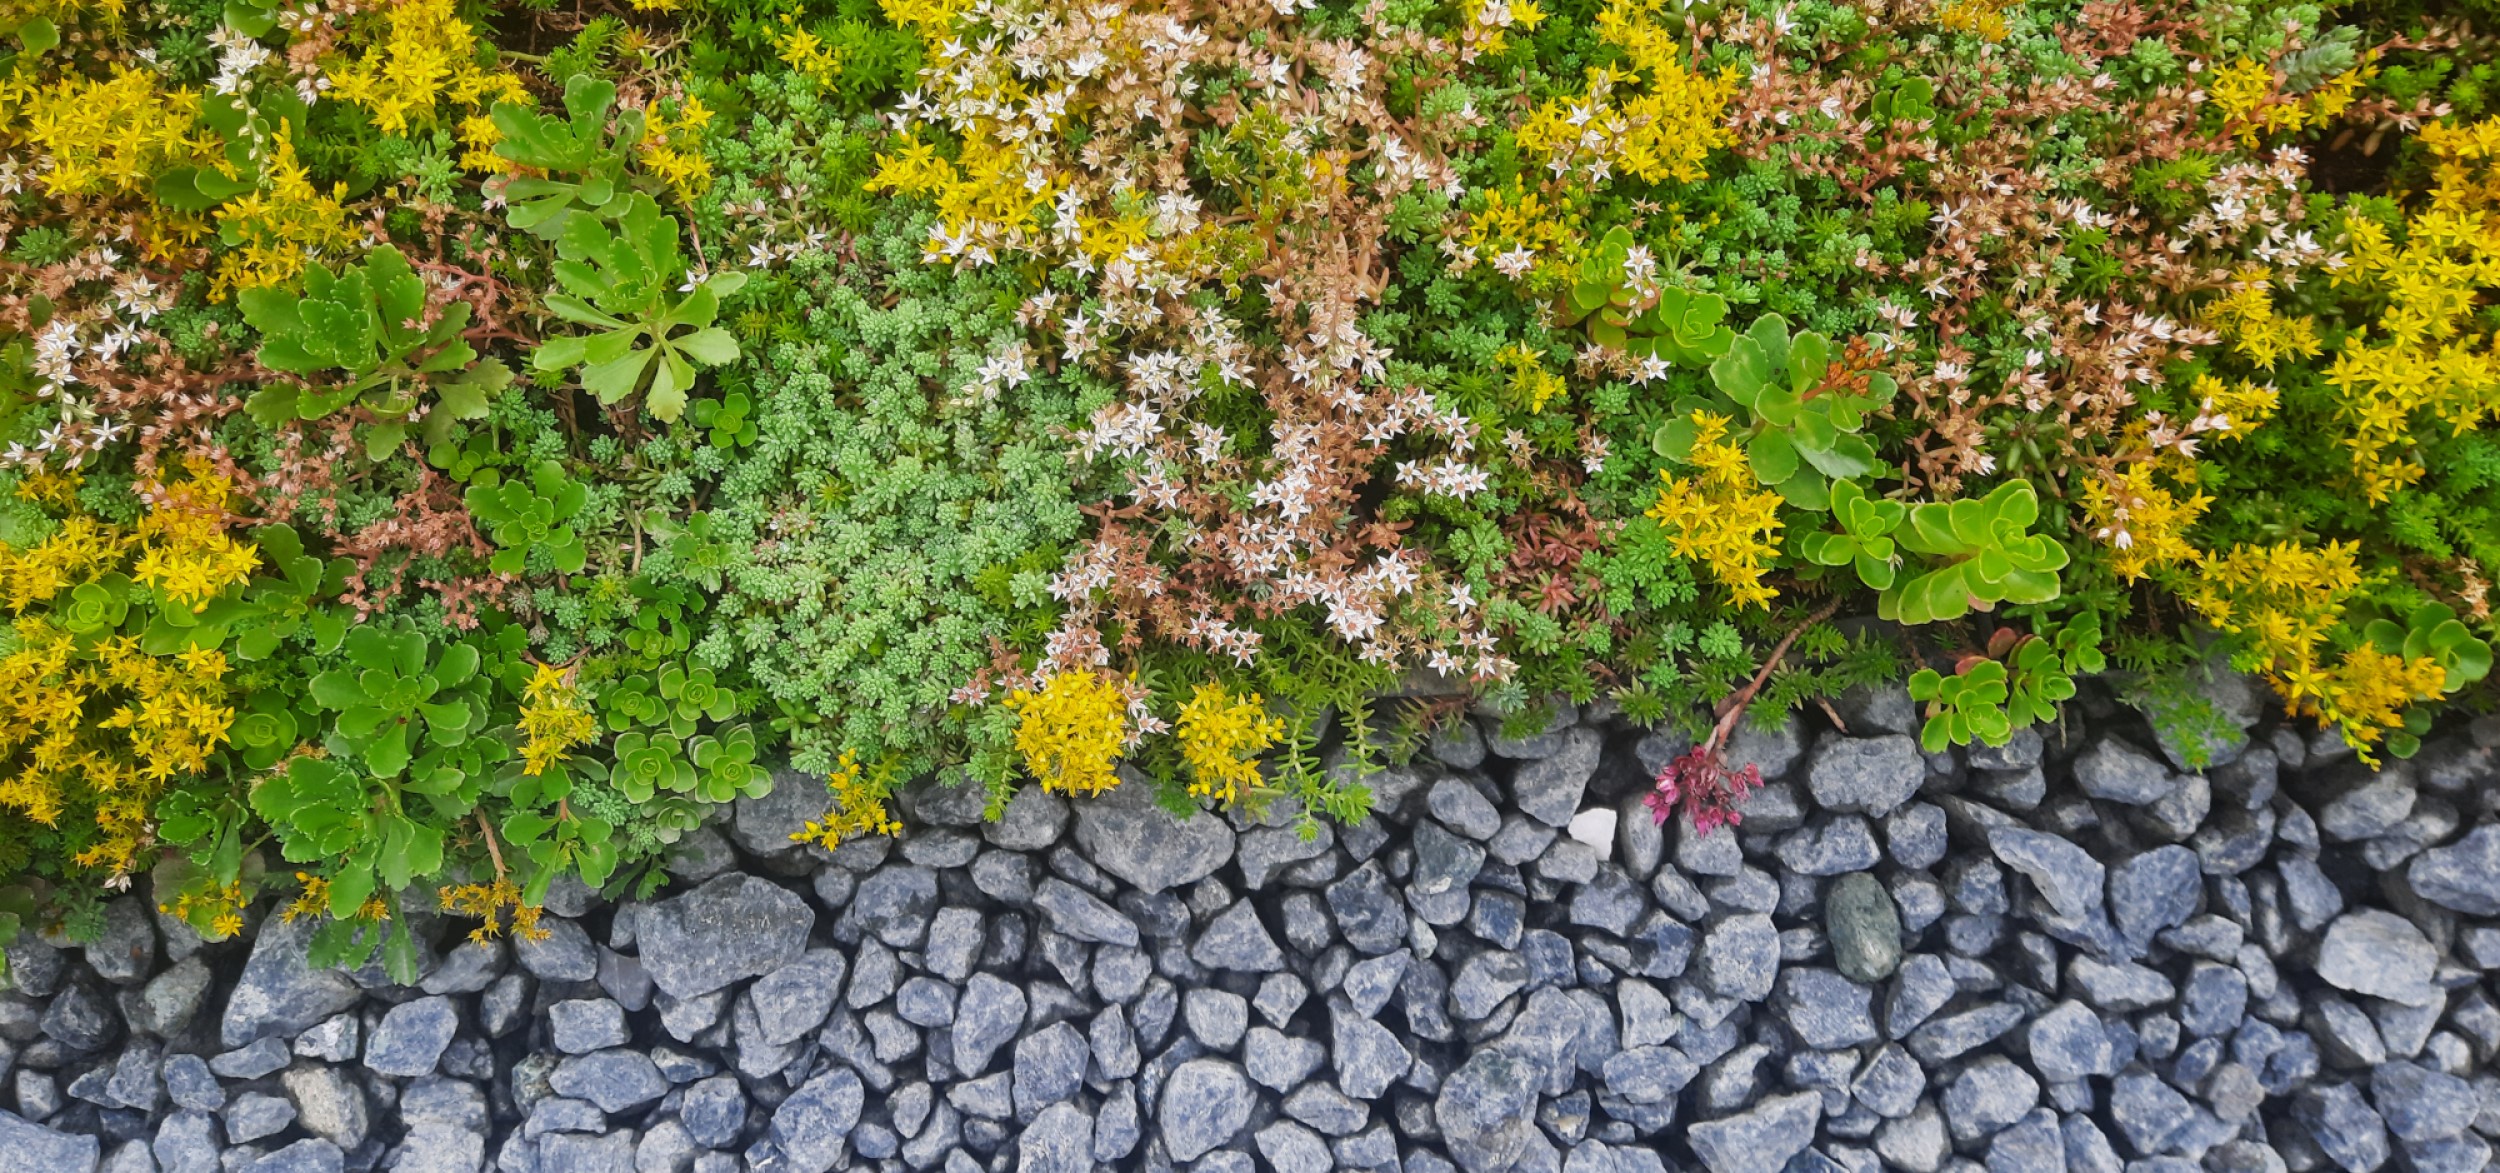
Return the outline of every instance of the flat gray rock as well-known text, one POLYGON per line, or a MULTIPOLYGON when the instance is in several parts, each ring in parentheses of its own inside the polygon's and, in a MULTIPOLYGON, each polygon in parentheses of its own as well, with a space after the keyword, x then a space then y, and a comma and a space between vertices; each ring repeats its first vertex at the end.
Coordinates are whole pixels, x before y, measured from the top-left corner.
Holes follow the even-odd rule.
POLYGON ((1224 820, 1206 815, 1180 820, 1154 803, 1152 782, 1122 766, 1122 783, 1107 793, 1079 805, 1076 811, 1076 846, 1096 866, 1149 895, 1198 881, 1225 864, 1233 854, 1236 834, 1224 820))
POLYGON ((643 967, 659 990, 678 1000, 691 998, 770 972, 796 960, 804 950, 816 914, 802 898, 758 876, 735 874, 718 877, 688 893, 637 908, 633 918, 643 967))
POLYGON ((100 1160, 101 1146, 97 1137, 62 1133, 27 1121, 12 1113, 0 1111, 0 1173, 94 1173, 100 1160))
POLYGON ((2439 953, 2412 923, 2383 909, 2362 909, 2344 914, 2331 924, 2318 948, 2316 972, 2326 982, 2344 990, 2415 1006, 2432 1005, 2444 996, 2432 982, 2439 953))
POLYGON ((2406 875, 2413 890, 2425 900, 2471 916, 2500 917, 2500 824, 2484 824, 2454 843, 2422 852, 2408 867, 2406 875))
POLYGON ((1822 1093, 1809 1091, 1767 1099, 1745 1113, 1692 1125, 1686 1133, 1690 1145, 1710 1173, 1779 1173, 1812 1142, 1823 1111, 1822 1093))
POLYGON ((362 994, 348 975, 333 969, 315 969, 307 963, 307 950, 313 926, 309 918, 288 922, 279 917, 268 917, 260 925, 243 972, 226 1005, 220 1031, 223 1046, 231 1050, 270 1036, 292 1036, 358 1003, 362 994))
POLYGON ((1256 1098, 1249 1081, 1238 1065, 1218 1059, 1200 1058, 1187 1061, 1176 1068, 1162 1090, 1157 1116, 1166 1149, 1174 1160, 1194 1160, 1232 1139, 1248 1122, 1256 1098))

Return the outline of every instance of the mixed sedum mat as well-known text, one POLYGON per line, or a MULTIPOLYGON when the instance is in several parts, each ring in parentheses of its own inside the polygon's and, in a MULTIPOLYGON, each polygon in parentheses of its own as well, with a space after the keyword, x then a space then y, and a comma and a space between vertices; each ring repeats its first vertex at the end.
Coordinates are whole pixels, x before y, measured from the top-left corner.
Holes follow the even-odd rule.
POLYGON ((2195 744, 2210 673, 2234 667, 2373 762, 2407 755, 2443 709, 2490 706, 2491 577, 2500 566, 2500 6, 2196 0, 0 0, 0 877, 0 926, 92 927, 100 899, 148 873, 156 901, 219 938, 264 894, 318 921, 325 958, 413 963, 412 913, 446 911, 525 934, 552 879, 647 891, 669 844, 788 763, 830 787, 810 841, 902 832, 894 790, 933 772, 991 795, 1152 785, 1175 808, 1278 804, 1301 819, 1361 817, 1365 774, 1468 709, 1533 729, 1558 697, 1691 736, 1652 804, 1720 823, 1752 779, 1718 753, 1736 722, 1906 679, 1933 749, 2006 740, 2098 674, 2195 744))

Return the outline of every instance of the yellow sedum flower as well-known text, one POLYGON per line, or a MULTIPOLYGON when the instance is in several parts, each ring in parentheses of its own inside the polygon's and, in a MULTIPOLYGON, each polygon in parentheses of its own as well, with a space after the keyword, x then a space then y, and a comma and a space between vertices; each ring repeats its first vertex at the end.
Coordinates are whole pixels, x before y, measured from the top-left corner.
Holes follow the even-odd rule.
POLYGON ((2209 624, 2247 639, 2252 651, 2242 664, 2262 671, 2284 697, 2287 709, 2337 729, 2349 744, 2364 752, 2388 730, 2402 726, 2402 709, 2413 701, 2441 696, 2446 672, 2429 656, 2410 661, 2362 645, 2328 661, 2329 643, 2350 598, 2363 587, 2354 543, 2331 543, 2316 548, 2287 542, 2266 546, 2236 546, 2221 555, 2204 557, 2180 585, 2187 600, 2209 624))
POLYGON ((538 776, 567 757, 570 748, 597 740, 597 721, 564 669, 541 663, 525 686, 518 726, 526 740, 522 748, 525 775, 538 776))
POLYGON ((1124 747, 1127 729, 1127 702, 1121 690, 1102 674, 1090 671, 1056 672, 1043 681, 1040 690, 1017 689, 1003 702, 1019 719, 1013 742, 1028 771, 1050 792, 1091 796, 1105 793, 1118 783, 1113 770, 1124 747))
POLYGON ((215 215, 230 249, 221 256, 211 297, 221 299, 238 290, 288 284, 299 276, 308 260, 358 247, 362 238, 345 220, 345 184, 336 184, 326 195, 314 185, 298 159, 287 133, 276 135, 268 167, 268 185, 222 206, 215 215))
POLYGON ((403 134, 416 125, 433 124, 444 104, 479 110, 501 100, 527 104, 533 101, 517 75, 480 66, 476 32, 455 13, 453 0, 402 0, 386 7, 381 34, 352 60, 331 69, 332 97, 365 108, 377 128, 388 134, 403 134))
POLYGON ((1664 0, 1612 0, 1596 19, 1602 39, 1625 49, 1629 69, 1592 68, 1582 98, 1548 100, 1522 123, 1516 137, 1521 149, 1547 157, 1557 175, 1595 164, 1599 176, 1617 171, 1651 183, 1701 180, 1709 151, 1731 143, 1725 112, 1740 79, 1732 72, 1706 76, 1686 69, 1687 47, 1682 37, 1663 23, 1664 0))
POLYGON ((1269 714, 1259 693, 1236 699, 1219 684, 1201 684, 1180 712, 1174 731, 1183 760, 1194 776, 1189 793, 1230 805, 1237 800, 1241 790, 1258 782, 1256 754, 1275 745, 1284 736, 1284 721, 1269 714))
POLYGON ((801 831, 791 834, 792 841, 814 843, 830 851, 846 837, 861 834, 892 836, 901 833, 900 822, 891 816, 884 802, 890 786, 890 772, 880 769, 872 774, 864 773, 853 752, 845 749, 827 781, 833 804, 821 819, 809 821, 801 831))
POLYGON ((2336 283, 2380 294, 2387 300, 2376 322, 2347 340, 2328 371, 2327 382, 2339 392, 2338 410, 2357 479, 2367 500, 2378 504, 2426 474, 2415 454, 2417 428, 2432 424, 2459 435, 2500 419, 2500 361, 2491 331, 2474 329, 2474 317, 2500 282, 2500 171, 2492 166, 2500 145, 2500 118, 2464 127, 2434 125, 2422 133, 2436 163, 2429 209, 2408 219, 2401 245, 2377 222, 2353 216, 2347 223, 2353 262, 2335 277, 2336 283))
POLYGON ((1692 478, 1679 478, 1661 471, 1663 483, 1657 503, 1645 513, 1665 528, 1677 556, 1702 563, 1738 605, 1766 606, 1778 592, 1761 581, 1768 561, 1778 556, 1779 495, 1759 488, 1742 447, 1724 441, 1730 422, 1729 418, 1698 410, 1690 416, 1698 430, 1688 460, 1699 470, 1692 478))
POLYGON ((2128 582, 2138 581, 2153 569, 2193 561, 2199 554, 2185 534, 2211 504, 2213 499, 2192 489, 2184 499, 2154 480, 2151 462, 2131 464, 2123 473, 2091 477, 2082 487, 2085 510, 2093 525, 2093 535, 2111 546, 2111 568, 2128 582))

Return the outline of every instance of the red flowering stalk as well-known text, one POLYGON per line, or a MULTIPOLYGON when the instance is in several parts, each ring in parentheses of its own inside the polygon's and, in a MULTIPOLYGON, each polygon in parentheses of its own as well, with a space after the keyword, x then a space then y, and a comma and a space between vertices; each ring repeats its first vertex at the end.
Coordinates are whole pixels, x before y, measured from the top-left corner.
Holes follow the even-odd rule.
POLYGON ((1786 633, 1748 684, 1721 702, 1710 736, 1693 749, 1669 762, 1657 777, 1654 791, 1644 798, 1656 822, 1664 824, 1680 802, 1699 833, 1708 834, 1720 826, 1741 824, 1740 803, 1762 783, 1758 766, 1750 763, 1740 770, 1729 770, 1723 756, 1724 747, 1742 716, 1801 632, 1834 614, 1840 601, 1837 597, 1786 633))

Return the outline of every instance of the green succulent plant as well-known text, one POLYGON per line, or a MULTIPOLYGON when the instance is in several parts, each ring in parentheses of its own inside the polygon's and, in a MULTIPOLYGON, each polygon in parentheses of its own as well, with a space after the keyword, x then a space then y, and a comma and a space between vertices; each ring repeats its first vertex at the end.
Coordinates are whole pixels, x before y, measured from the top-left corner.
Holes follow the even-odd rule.
POLYGON ((1721 296, 1670 285, 1661 287, 1651 300, 1627 281, 1626 262, 1635 242, 1629 231, 1619 225, 1602 237, 1598 247, 1582 260, 1576 281, 1559 297, 1554 307, 1561 325, 1584 327, 1592 341, 1607 348, 1687 366, 1700 366, 1727 352, 1735 336, 1722 322, 1728 306, 1721 296))
POLYGON ((1843 530, 1839 533, 1821 532, 1805 534, 1798 547, 1812 562, 1824 566, 1851 566, 1865 586, 1880 591, 1893 585, 1900 561, 1897 541, 1892 536, 1908 515, 1908 506, 1896 501, 1869 497, 1856 482, 1844 480, 1833 484, 1830 496, 1831 511, 1843 530))
POLYGON ((271 382, 254 393, 246 404, 255 419, 273 428, 291 420, 319 420, 351 404, 361 404, 377 418, 364 432, 367 458, 379 461, 407 439, 410 418, 432 399, 423 424, 428 441, 441 442, 457 421, 483 418, 492 397, 510 383, 511 371, 495 361, 475 367, 477 353, 462 336, 472 315, 469 303, 453 299, 430 319, 425 285, 398 249, 385 245, 370 252, 362 264, 335 273, 319 265, 306 266, 301 294, 281 287, 246 289, 236 297, 246 320, 263 335, 257 358, 268 369, 306 377, 335 369, 344 375, 335 385, 271 382))
POLYGON ((1901 548, 1927 559, 1919 571, 1899 579, 1878 597, 1878 616, 1910 625, 1955 619, 1974 610, 1991 611, 2000 603, 2039 604, 2059 597, 2058 571, 2068 563, 2068 553, 2054 538, 2027 532, 2039 513, 2037 493, 2027 480, 2009 481, 1983 498, 1914 505, 1896 535, 1901 548))
POLYGON ((621 196, 628 194, 627 160, 647 128, 644 111, 629 109, 615 114, 613 141, 607 132, 617 92, 613 82, 578 73, 567 81, 564 96, 565 118, 556 118, 518 104, 498 103, 490 116, 501 137, 494 151, 506 160, 543 173, 543 177, 521 176, 506 181, 507 221, 515 228, 546 239, 559 238, 578 217, 615 217, 625 209, 621 196))
POLYGON ((1965 663, 1950 677, 1926 667, 1913 674, 1907 686, 1912 699, 1925 705, 1926 718, 1920 734, 1921 747, 1930 753, 1941 752, 1950 745, 1977 742, 2000 746, 2010 739, 2013 725, 2004 706, 2008 693, 2006 665, 1993 659, 1974 658, 1965 663))
POLYGON ((598 330, 595 334, 548 339, 532 356, 535 369, 553 372, 579 367, 582 384, 604 405, 612 405, 642 391, 648 408, 659 420, 674 421, 685 411, 697 364, 715 366, 737 361, 740 351, 734 336, 714 323, 722 299, 743 287, 746 275, 732 271, 708 276, 681 297, 674 288, 686 268, 679 251, 679 225, 643 193, 623 196, 613 227, 589 217, 572 217, 558 241, 555 274, 562 291, 548 293, 545 304, 563 320, 598 330))
POLYGON ((2431 658, 2446 672, 2443 691, 2453 693, 2489 675, 2493 658, 2491 646, 2479 637, 2445 604, 2434 602, 2421 605, 2407 615, 2403 624, 2382 617, 2366 625, 2362 635, 2382 652, 2408 659, 2431 658))
POLYGON ((467 779, 463 772, 476 764, 466 755, 452 755, 483 729, 489 711, 479 649, 461 641, 432 650, 428 639, 403 618, 389 625, 364 625, 347 632, 341 646, 349 665, 320 672, 309 680, 309 696, 316 706, 336 713, 327 742, 334 758, 360 759, 375 778, 390 779, 410 771, 410 786, 435 790, 456 789, 467 779))
POLYGON ((713 447, 727 449, 753 445, 759 436, 751 397, 743 391, 730 391, 718 400, 706 399, 693 402, 689 414, 691 421, 697 426, 708 430, 708 440, 713 447))
POLYGON ((1886 468, 1861 432, 1869 413, 1889 402, 1898 391, 1894 379, 1879 372, 1856 378, 1833 378, 1830 341, 1815 331, 1791 333, 1783 316, 1771 313, 1759 319, 1709 366, 1712 380, 1723 400, 1688 398, 1678 402, 1671 417, 1652 434, 1652 445, 1661 456, 1680 462, 1688 456, 1697 434, 1692 414, 1702 410, 1737 418, 1728 439, 1744 448, 1755 479, 1778 492, 1791 506, 1816 512, 1829 509, 1833 483, 1876 475, 1886 468))
POLYGON ((310 952, 315 965, 362 964, 379 948, 395 980, 414 981, 419 954, 405 916, 393 915, 377 926, 358 920, 359 910, 378 893, 387 904, 396 905, 396 893, 418 878, 435 874, 443 866, 445 837, 442 828, 403 812, 391 788, 335 759, 299 756, 252 788, 252 810, 274 830, 285 860, 323 867, 329 920, 316 928, 310 952))
POLYGON ((559 462, 548 460, 537 463, 529 481, 511 480, 488 484, 483 476, 463 496, 471 515, 482 524, 500 549, 490 558, 490 567, 501 574, 521 574, 535 551, 543 552, 547 563, 560 573, 578 573, 587 561, 586 546, 571 523, 588 502, 588 486, 567 476, 559 462))

